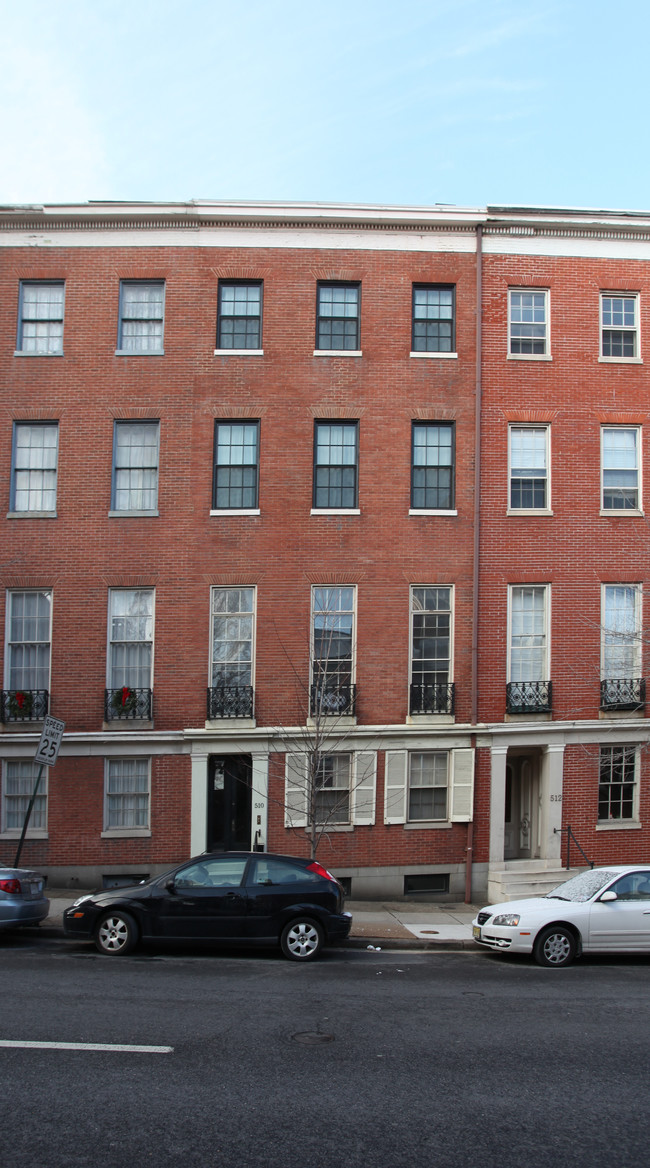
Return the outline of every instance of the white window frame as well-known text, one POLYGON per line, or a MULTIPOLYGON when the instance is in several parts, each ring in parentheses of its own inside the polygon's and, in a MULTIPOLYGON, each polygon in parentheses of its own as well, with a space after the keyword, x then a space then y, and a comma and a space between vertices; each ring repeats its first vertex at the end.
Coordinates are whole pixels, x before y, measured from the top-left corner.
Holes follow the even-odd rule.
MULTIPOLYGON (((601 680, 605 681, 620 678, 628 680, 641 678, 643 650, 642 631, 643 594, 642 583, 604 583, 601 587, 601 680), (631 590, 633 594, 632 630, 627 631, 607 626, 607 593, 615 589, 631 590), (630 673, 612 672, 607 663, 608 651, 611 643, 614 657, 617 635, 621 642, 619 653, 627 646, 632 663, 630 673), (608 645, 608 637, 612 637, 612 641, 608 645)), ((622 656, 628 655, 623 651, 622 656)))
MULTIPOLYGON (((126 515, 137 516, 158 516, 159 465, 160 461, 160 422, 156 419, 121 419, 114 421, 111 497, 111 509, 108 515, 116 517, 126 515), (138 471, 143 472, 155 470, 155 488, 151 489, 155 497, 154 505, 150 508, 117 507, 118 495, 122 493, 123 489, 118 487, 118 475, 122 470, 131 472, 138 471), (118 464, 119 451, 129 449, 133 451, 134 447, 121 447, 118 438, 119 432, 125 433, 127 427, 140 427, 155 428, 156 437, 155 448, 156 461, 155 466, 148 466, 143 462, 139 465, 133 465, 127 466, 126 462, 118 464)), ((146 488, 128 487, 129 496, 146 488)), ((154 444, 145 444, 141 449, 152 448, 154 444)))
POLYGON ((551 515, 551 460, 550 456, 551 428, 549 423, 531 424, 510 423, 508 427, 508 490, 507 511, 508 515, 524 515, 528 514, 543 515, 551 515), (543 431, 545 435, 545 463, 543 475, 534 475, 529 477, 545 478, 545 503, 543 507, 513 507, 512 500, 513 466, 512 461, 512 440, 514 431, 543 431))
POLYGON ((614 517, 637 516, 643 513, 642 501, 643 497, 642 466, 642 428, 637 425, 602 425, 600 435, 601 448, 600 467, 600 515, 608 517, 614 517), (636 488, 637 496, 635 507, 623 508, 605 507, 605 489, 624 489, 605 487, 605 469, 617 469, 624 472, 627 468, 623 467, 613 468, 605 468, 605 434, 617 431, 621 432, 628 431, 635 434, 635 443, 637 484, 636 488))
MULTIPOLYGON (((326 833, 351 831, 357 826, 371 826, 375 824, 377 759, 377 751, 333 751, 337 754, 347 754, 350 760, 349 777, 349 819, 344 822, 326 822, 317 825, 318 830, 326 833)), ((308 776, 309 757, 306 752, 287 754, 285 758, 285 828, 308 828, 308 776)))
POLYGON ((65 304, 65 282, 61 280, 21 280, 19 290, 18 323, 15 356, 44 357, 58 357, 63 356, 63 339, 65 304), (60 324, 60 334, 46 335, 47 347, 25 347, 25 324, 38 323, 39 317, 34 317, 26 320, 24 313, 26 289, 31 287, 50 288, 62 288, 61 307, 61 315, 40 318, 43 323, 56 325, 60 324), (49 345, 52 340, 57 342, 55 346, 49 345))
MULTIPOLYGON (((6 839, 19 839, 22 833, 24 818, 40 768, 32 759, 8 759, 1 762, 1 780, 2 792, 0 822, 0 835, 6 839), (15 764, 19 766, 27 778, 26 791, 17 796, 7 794, 8 769, 15 764), (24 800, 24 811, 17 826, 8 827, 8 807, 7 802, 10 798, 24 800)), ((48 809, 49 805, 48 788, 49 767, 43 767, 37 794, 26 835, 26 839, 48 839, 48 809), (38 811, 42 811, 42 822, 38 823, 38 811)))
MULTIPOLYGON (((250 642, 251 647, 250 664, 250 681, 242 684, 249 684, 254 690, 255 684, 256 650, 257 594, 257 587, 253 585, 245 585, 212 586, 210 593, 210 635, 208 673, 208 687, 214 687, 214 654, 215 642, 214 625, 216 616, 230 616, 237 618, 250 615, 252 624, 250 642), (218 593, 245 592, 252 592, 252 604, 250 610, 239 609, 231 612, 227 608, 222 614, 215 611, 215 598, 218 593)), ((241 641, 245 638, 236 638, 241 641)))
POLYGON ((452 748, 438 747, 432 750, 416 751, 415 754, 442 753, 447 754, 447 818, 443 820, 408 820, 408 808, 411 762, 411 752, 405 749, 386 750, 385 755, 384 805, 384 824, 402 824, 405 830, 445 829, 457 822, 469 822, 473 820, 475 751, 468 747, 452 748))
POLYGON ((151 836, 151 758, 141 756, 108 758, 104 759, 104 805, 102 838, 111 837, 151 836), (121 795, 127 798, 142 795, 146 795, 146 823, 127 825, 111 825, 110 799, 121 795), (134 787, 132 791, 122 792, 111 792, 110 788, 111 780, 114 776, 111 773, 113 766, 119 763, 136 763, 146 774, 147 787, 145 792, 138 792, 134 787))
POLYGON ((550 641, 551 617, 551 585, 535 583, 510 584, 508 588, 508 627, 507 664, 507 683, 543 682, 550 680, 551 645, 550 641), (514 594, 521 590, 541 591, 544 597, 543 616, 544 625, 542 635, 545 641, 542 647, 542 667, 540 677, 529 677, 513 678, 513 626, 514 594))
POLYGON ((625 292, 601 291, 599 299, 599 360, 602 363, 642 364, 640 326, 640 297, 638 292, 625 292), (604 322, 604 301, 615 299, 634 301, 634 326, 622 324, 615 327, 604 322), (604 331, 622 333, 634 336, 634 345, 635 351, 633 356, 618 356, 604 355, 603 350, 604 331))
MULTIPOLYGON (((354 687, 356 683, 356 659, 357 611, 357 586, 352 584, 313 584, 311 590, 310 633, 310 664, 309 693, 311 697, 311 689, 315 682, 317 659, 315 653, 315 618, 317 614, 315 607, 315 599, 318 592, 335 590, 342 591, 350 589, 352 595, 352 609, 338 609, 331 610, 334 615, 351 612, 352 616, 350 676, 349 686, 354 687)), ((333 709, 332 716, 336 717, 349 715, 339 715, 333 709)), ((328 609, 319 609, 318 612, 329 613, 328 609)), ((326 716, 327 711, 323 709, 321 714, 326 716)), ((324 676, 328 675, 327 668, 324 676)))
POLYGON ((107 641, 107 689, 118 689, 123 684, 135 689, 146 689, 153 690, 155 634, 155 589, 147 587, 125 588, 118 587, 109 589, 108 602, 107 641), (122 595, 130 593, 145 593, 151 596, 151 614, 141 615, 141 619, 151 619, 151 639, 134 640, 120 640, 112 637, 112 626, 113 616, 118 614, 113 614, 113 598, 118 594, 122 595), (135 685, 131 682, 113 683, 113 645, 133 644, 150 645, 149 684, 145 686, 135 685))
POLYGON ((637 743, 622 743, 601 743, 599 747, 598 764, 598 803, 600 802, 601 764, 604 750, 634 750, 634 784, 632 816, 627 818, 614 818, 602 819, 598 818, 599 807, 597 810, 596 830, 608 830, 625 829, 631 827, 640 827, 639 815, 640 799, 640 749, 637 743))
MULTIPOLYGON (((454 685, 454 650, 455 618, 455 588, 453 584, 440 583, 436 584, 431 583, 425 584, 418 583, 410 585, 409 594, 409 671, 408 675, 409 689, 409 696, 408 707, 410 711, 410 685, 418 684, 414 679, 414 620, 416 613, 414 605, 414 595, 417 590, 449 590, 449 652, 446 684, 450 686, 454 685)), ((413 717, 436 718, 445 717, 452 717, 443 712, 431 714, 420 714, 416 712, 409 715, 413 717)), ((437 610, 421 610, 434 612, 437 610)))
MULTIPOLYGON (((121 356, 159 356, 164 355, 164 344, 166 281, 162 279, 124 279, 120 281, 119 300, 118 337, 116 355, 121 356), (145 286, 162 288, 161 303, 161 317, 128 317, 124 315, 125 289, 145 286), (146 323, 160 321, 161 330, 160 335, 160 343, 158 347, 152 347, 143 344, 125 347, 124 342, 124 327, 125 323, 132 320, 146 323)), ((141 340, 150 339, 149 335, 142 333, 141 340)))
POLYGON ((5 643, 4 668, 5 690, 34 690, 45 689, 50 693, 51 675, 52 643, 52 620, 53 594, 51 589, 8 589, 6 597, 5 643), (47 641, 38 640, 30 641, 11 641, 11 628, 14 598, 27 595, 46 595, 49 600, 49 624, 47 641), (12 658, 13 646, 48 645, 47 682, 45 686, 33 685, 13 686, 12 681, 12 658))
POLYGON ((529 287, 509 287, 507 301, 507 359, 529 361, 552 361, 551 347, 550 306, 550 292, 549 288, 529 287), (544 353, 517 353, 512 351, 512 334, 511 330, 514 323, 521 323, 512 321, 512 298, 514 294, 544 295, 544 301, 545 325, 544 342, 544 353))
POLYGON ((10 517, 56 517, 56 509, 58 478, 59 424, 55 421, 29 422, 17 421, 13 423, 10 498, 10 517), (46 508, 17 507, 16 502, 17 492, 24 493, 25 489, 17 486, 18 475, 27 477, 28 504, 35 491, 31 484, 40 474, 40 486, 35 489, 40 492, 42 503, 44 493, 53 494, 53 506, 46 508), (44 434, 47 429, 55 433, 55 441, 52 446, 38 445, 19 445, 20 431, 29 431, 32 435, 36 430, 44 434), (44 454, 45 450, 54 450, 54 466, 45 466, 45 458, 44 454), (18 465, 19 451, 28 451, 25 465, 18 465), (53 479, 53 487, 44 488, 44 477, 49 474, 53 479), (35 454, 41 450, 40 466, 35 464, 35 454))

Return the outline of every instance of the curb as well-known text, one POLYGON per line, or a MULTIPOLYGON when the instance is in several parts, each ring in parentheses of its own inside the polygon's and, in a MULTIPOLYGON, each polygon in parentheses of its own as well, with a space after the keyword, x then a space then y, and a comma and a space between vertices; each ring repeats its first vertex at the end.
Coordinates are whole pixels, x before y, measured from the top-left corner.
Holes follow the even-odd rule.
MULTIPOLYGON (((329 948, 362 950, 423 952, 476 950, 475 944, 471 939, 439 940, 422 940, 415 937, 402 939, 367 936, 362 937, 351 936, 343 941, 333 943, 329 948)), ((40 937, 51 939, 66 939, 62 927, 51 925, 40 925, 38 926, 24 926, 22 932, 37 930, 40 937)))

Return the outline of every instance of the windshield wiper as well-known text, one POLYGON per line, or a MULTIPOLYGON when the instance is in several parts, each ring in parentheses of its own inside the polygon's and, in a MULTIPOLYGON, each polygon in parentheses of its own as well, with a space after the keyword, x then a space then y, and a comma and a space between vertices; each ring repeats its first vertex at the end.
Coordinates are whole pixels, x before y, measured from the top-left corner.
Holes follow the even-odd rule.
POLYGON ((547 894, 546 899, 559 899, 567 902, 571 899, 557 894, 547 894))

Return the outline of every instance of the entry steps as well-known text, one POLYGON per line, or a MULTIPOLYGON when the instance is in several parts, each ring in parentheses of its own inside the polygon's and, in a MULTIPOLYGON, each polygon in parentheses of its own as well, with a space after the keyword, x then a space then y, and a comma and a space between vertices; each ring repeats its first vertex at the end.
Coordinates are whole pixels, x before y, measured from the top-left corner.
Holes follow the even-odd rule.
POLYGON ((495 903, 528 897, 544 896, 559 884, 582 871, 584 867, 575 867, 570 870, 562 867, 547 867, 543 861, 523 860, 525 861, 506 861, 503 869, 490 869, 488 876, 488 903, 495 903))

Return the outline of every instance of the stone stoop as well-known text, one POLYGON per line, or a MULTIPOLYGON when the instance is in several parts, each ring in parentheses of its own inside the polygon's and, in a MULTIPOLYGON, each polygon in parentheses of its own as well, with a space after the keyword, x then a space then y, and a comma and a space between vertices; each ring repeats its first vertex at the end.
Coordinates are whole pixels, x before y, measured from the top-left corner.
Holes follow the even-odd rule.
POLYGON ((488 875, 488 903, 495 903, 536 896, 544 896, 558 885, 584 869, 576 867, 570 870, 558 867, 545 867, 543 861, 520 861, 509 863, 504 870, 491 870, 488 875))

